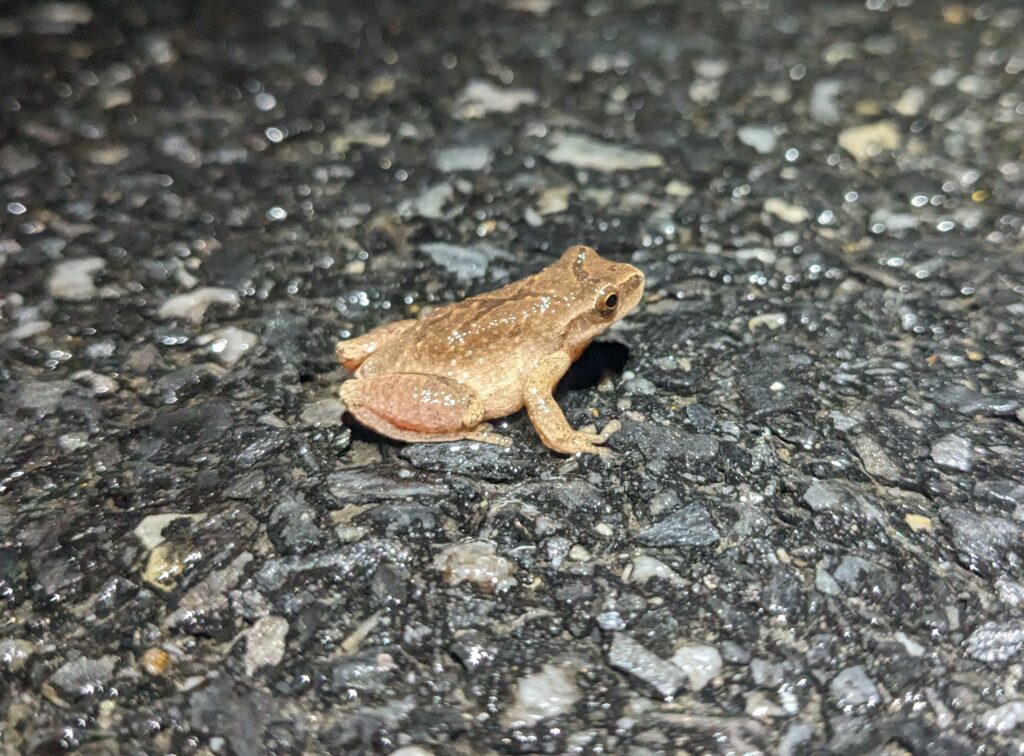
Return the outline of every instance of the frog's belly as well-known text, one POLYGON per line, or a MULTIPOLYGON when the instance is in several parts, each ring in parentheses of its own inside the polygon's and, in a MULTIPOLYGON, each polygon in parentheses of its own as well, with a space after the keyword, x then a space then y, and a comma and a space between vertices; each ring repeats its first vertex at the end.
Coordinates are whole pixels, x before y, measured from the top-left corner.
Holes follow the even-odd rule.
POLYGON ((485 419, 494 419, 503 417, 516 412, 524 406, 523 384, 520 376, 512 372, 506 379, 492 382, 488 385, 472 386, 484 403, 484 411, 485 419))
POLYGON ((514 413, 523 407, 523 384, 525 377, 516 367, 508 367, 500 370, 472 371, 442 370, 438 373, 472 389, 483 403, 485 419, 495 419, 514 413))

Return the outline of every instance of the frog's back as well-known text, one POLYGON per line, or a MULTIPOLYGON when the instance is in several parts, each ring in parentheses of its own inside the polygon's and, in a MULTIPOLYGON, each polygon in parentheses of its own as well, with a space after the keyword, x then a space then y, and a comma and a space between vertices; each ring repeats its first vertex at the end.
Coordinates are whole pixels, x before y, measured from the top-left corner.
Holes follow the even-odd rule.
POLYGON ((364 375, 397 372, 423 373, 444 376, 470 386, 484 398, 496 392, 508 395, 514 382, 517 391, 525 374, 542 357, 558 348, 564 332, 564 323, 571 305, 568 299, 548 286, 541 274, 439 309, 417 322, 393 341, 385 344, 365 362, 360 371, 364 375))

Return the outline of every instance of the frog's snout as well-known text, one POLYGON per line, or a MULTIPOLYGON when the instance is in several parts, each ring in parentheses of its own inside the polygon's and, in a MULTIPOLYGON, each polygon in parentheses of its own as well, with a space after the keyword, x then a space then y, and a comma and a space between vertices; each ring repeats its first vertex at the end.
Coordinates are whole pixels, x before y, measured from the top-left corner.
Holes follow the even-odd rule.
POLYGON ((626 278, 620 288, 626 306, 622 312, 627 312, 638 304, 643 295, 645 283, 645 278, 642 272, 634 269, 634 272, 626 278))
POLYGON ((645 284, 645 278, 642 272, 638 271, 630 277, 627 282, 627 287, 631 290, 636 290, 641 296, 643 292, 645 284))

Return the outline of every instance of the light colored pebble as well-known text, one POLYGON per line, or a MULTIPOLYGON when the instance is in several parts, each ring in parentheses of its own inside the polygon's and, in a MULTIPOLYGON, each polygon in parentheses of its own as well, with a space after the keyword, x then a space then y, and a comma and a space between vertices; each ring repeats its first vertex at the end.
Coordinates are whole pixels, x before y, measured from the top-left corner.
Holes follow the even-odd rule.
POLYGON ((143 582, 162 591, 172 590, 176 586, 177 577, 181 575, 186 566, 179 556, 176 549, 166 543, 162 543, 150 551, 142 576, 143 582))
POLYGON ((71 301, 83 301, 92 298, 97 290, 93 278, 106 267, 106 262, 98 257, 88 257, 84 258, 65 260, 56 264, 47 282, 49 294, 56 299, 71 301))
POLYGON ((925 652, 925 647, 901 631, 897 631, 894 636, 897 641, 901 643, 909 655, 915 657, 922 656, 925 652))
POLYGON ((482 171, 490 166, 493 159, 493 153, 489 147, 482 145, 473 145, 443 148, 436 153, 434 158, 435 166, 441 171, 447 173, 461 172, 465 171, 470 172, 482 171))
POLYGON ((676 179, 673 179, 666 184, 665 189, 665 193, 671 196, 683 199, 692 196, 694 192, 694 188, 689 184, 683 182, 676 179))
POLYGON ((615 611, 610 611, 601 613, 596 617, 596 621, 600 629, 604 631, 618 631, 626 629, 626 625, 625 621, 619 612, 615 611))
POLYGON ((931 458, 938 466, 963 472, 969 472, 973 465, 973 448, 969 440, 955 434, 948 434, 935 442, 932 446, 930 452, 931 458))
POLYGON ((880 702, 880 696, 877 688, 862 666, 856 665, 844 669, 835 676, 829 686, 830 693, 840 708, 864 705, 874 705, 880 702))
POLYGON ((772 197, 765 200, 763 207, 765 211, 775 216, 788 223, 796 224, 807 220, 810 216, 809 212, 802 206, 787 202, 780 198, 772 197))
POLYGON ((481 541, 474 541, 465 543, 453 544, 442 550, 434 560, 434 567, 442 572, 444 581, 450 585, 457 585, 463 582, 468 582, 481 592, 491 594, 506 591, 517 584, 514 574, 515 568, 509 560, 497 554, 494 544, 481 541))
POLYGON ((24 667, 32 653, 32 646, 29 642, 18 639, 4 639, 0 641, 0 669, 6 669, 12 671, 18 671, 24 667))
POLYGON ((901 135, 896 122, 889 120, 883 120, 877 122, 851 127, 840 132, 838 139, 839 146, 850 154, 859 162, 864 162, 877 155, 889 150, 898 149, 902 143, 901 135))
POLYGON ((159 514, 149 515, 143 518, 133 531, 135 536, 139 539, 145 549, 150 551, 154 549, 166 540, 162 534, 164 529, 173 522, 180 519, 188 519, 194 522, 200 522, 206 518, 206 514, 163 513, 159 514))
POLYGON ((745 711, 751 718, 763 720, 787 716, 787 712, 781 707, 770 699, 764 692, 756 690, 745 693, 745 711))
POLYGON ((117 393, 119 386, 118 382, 113 378, 99 374, 91 370, 82 370, 73 374, 72 377, 75 381, 84 382, 92 388, 94 394, 98 396, 109 396, 117 393))
POLYGON ((737 260, 741 262, 747 262, 753 260, 766 265, 773 265, 777 259, 777 255, 774 250, 764 247, 749 247, 736 250, 735 255, 737 260))
POLYGON ((900 469, 888 454, 884 446, 872 436, 865 434, 852 438, 850 444, 861 459, 865 470, 869 475, 887 480, 898 480, 901 474, 900 469))
POLYGON ((1016 700, 990 709, 983 713, 979 719, 982 725, 987 731, 999 733, 1007 733, 1017 728, 1024 719, 1024 700, 1016 700))
POLYGON ((643 555, 634 558, 627 578, 630 582, 643 583, 651 579, 658 578, 664 579, 677 584, 683 583, 681 576, 665 563, 653 557, 643 555))
POLYGON ((989 664, 998 664, 1019 658, 1024 650, 1024 622, 1018 619, 1008 618, 1001 622, 989 621, 976 628, 964 642, 964 654, 970 658, 989 664))
POLYGON ((798 720, 789 726, 785 733, 779 741, 779 756, 792 756, 797 753, 803 753, 801 746, 808 741, 814 736, 815 730, 814 725, 808 722, 798 720))
POLYGON ((769 154, 774 151, 777 145, 777 138, 771 127, 758 125, 747 125, 740 127, 737 131, 737 136, 740 141, 753 149, 760 154, 769 154))
POLYGON ((688 96, 695 103, 699 105, 707 105, 718 99, 721 89, 721 82, 719 79, 707 78, 698 76, 691 83, 688 89, 688 96))
POLYGON ((572 187, 566 186, 560 186, 547 189, 540 195, 536 204, 536 209, 540 216, 561 213, 568 209, 569 205, 569 198, 572 191, 572 187))
POLYGON ((244 659, 244 663, 247 674, 251 676, 259 669, 266 666, 275 666, 280 663, 284 656, 289 623, 283 617, 273 615, 262 618, 245 633, 247 646, 244 659))
POLYGON ((578 562, 585 562, 591 560, 591 554, 585 547, 580 544, 574 544, 570 549, 567 556, 570 560, 578 562))
POLYGON ((49 321, 43 320, 29 320, 18 325, 7 333, 6 338, 11 341, 20 341, 30 339, 36 336, 49 331, 52 325, 49 321))
POLYGON ((431 242, 420 245, 420 249, 430 257, 434 262, 452 273, 461 281, 467 282, 484 276, 493 260, 509 259, 508 253, 492 245, 482 244, 462 246, 439 242, 431 242))
POLYGON ((716 647, 709 645, 683 645, 678 648, 671 659, 672 663, 681 669, 687 676, 691 689, 695 692, 700 691, 712 680, 721 674, 723 663, 722 657, 716 647))
POLYGON ((788 229, 777 234, 773 238, 773 246, 780 248, 787 248, 796 246, 800 240, 800 232, 795 229, 788 229))
POLYGON ((171 658, 167 651, 158 647, 153 647, 148 649, 143 655, 140 661, 140 665, 145 672, 152 676, 160 676, 166 673, 171 664, 171 658))
POLYGON ((76 451, 88 446, 89 442, 89 435, 85 432, 72 432, 60 436, 58 442, 61 448, 66 451, 76 451))
POLYGON ((66 25, 75 26, 89 23, 93 17, 93 11, 87 4, 65 0, 54 0, 39 4, 34 7, 31 14, 33 20, 62 26, 66 25))
POLYGON ((834 79, 825 79, 816 82, 812 89, 809 104, 809 111, 812 118, 820 123, 833 124, 840 122, 841 114, 838 101, 838 96, 842 88, 841 81, 834 79))
POLYGON ((912 531, 917 532, 930 532, 933 528, 932 520, 925 516, 917 514, 907 514, 905 517, 905 521, 912 531))
POLYGON ((925 103, 927 95, 926 90, 921 87, 916 86, 912 86, 905 89, 893 106, 895 111, 899 114, 906 117, 913 117, 919 114, 925 103))
POLYGON ((638 678, 654 689, 661 698, 670 699, 688 683, 688 678, 682 670, 671 662, 662 658, 648 649, 625 633, 620 632, 615 634, 608 652, 608 663, 613 668, 638 678))
POLYGON ((697 75, 709 79, 715 79, 723 77, 728 73, 730 67, 728 61, 724 59, 719 58, 717 59, 699 59, 694 64, 694 69, 697 75))
POLYGON ((1005 603, 1016 608, 1024 603, 1024 584, 1009 579, 1005 576, 1000 576, 996 581, 995 586, 1000 599, 1005 603))
POLYGON ((406 201, 399 206, 399 212, 404 217, 421 217, 431 219, 440 219, 444 217, 444 207, 453 200, 455 195, 453 185, 447 182, 443 182, 429 187, 414 198, 406 201))
POLYGON ((227 326, 204 335, 196 339, 196 343, 201 346, 207 346, 210 353, 214 355, 219 361, 229 366, 233 366, 249 351, 258 343, 258 336, 253 332, 232 326, 227 326))
POLYGON ((537 94, 531 90, 522 88, 507 88, 499 87, 486 80, 472 80, 456 99, 456 113, 463 118, 480 118, 490 113, 511 113, 526 105, 531 105, 537 102, 537 94))
POLYGON ((182 319, 197 325, 203 321, 207 309, 211 306, 217 304, 237 307, 240 301, 237 293, 233 290, 217 287, 205 287, 174 296, 165 302, 158 310, 159 317, 166 319, 182 319))
POLYGON ((873 212, 870 218, 870 223, 874 231, 876 226, 890 232, 898 233, 899 232, 916 228, 920 225, 920 219, 911 213, 901 212, 894 212, 888 208, 879 208, 873 212))
POLYGON ((306 426, 319 427, 334 427, 342 424, 342 415, 345 409, 341 401, 335 398, 326 398, 307 404, 301 413, 300 422, 306 426))
POLYGON ((785 326, 787 322, 787 317, 785 313, 766 313, 751 318, 748 322, 748 330, 752 332, 763 326, 772 331, 778 330, 785 326))
POLYGON ((552 140, 552 147, 547 154, 548 159, 556 163, 570 165, 578 168, 606 172, 636 170, 663 166, 664 162, 660 155, 650 152, 634 149, 576 134, 558 134, 552 140))
POLYGON ((841 592, 841 587, 829 571, 825 570, 824 566, 819 564, 815 573, 815 588, 821 593, 832 596, 838 596, 841 592))
POLYGON ((516 684, 515 700, 504 716, 506 724, 511 727, 531 727, 542 720, 570 713, 582 694, 575 682, 572 668, 551 664, 547 664, 539 671, 519 679, 516 684))

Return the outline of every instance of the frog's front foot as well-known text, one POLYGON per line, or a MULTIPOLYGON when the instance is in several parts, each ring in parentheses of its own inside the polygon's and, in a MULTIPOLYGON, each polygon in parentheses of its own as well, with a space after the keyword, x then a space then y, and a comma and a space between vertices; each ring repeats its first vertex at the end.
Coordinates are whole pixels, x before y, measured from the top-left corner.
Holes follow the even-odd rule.
POLYGON ((541 361, 531 374, 525 387, 524 402, 531 421, 545 445, 560 453, 571 455, 579 453, 607 455, 612 451, 600 445, 622 427, 617 420, 610 421, 600 433, 572 429, 552 394, 555 385, 571 364, 571 360, 566 352, 558 352, 541 361))
POLYGON ((590 440, 594 436, 582 433, 578 436, 564 439, 557 446, 551 445, 554 450, 567 455, 584 454, 592 454, 607 457, 612 455, 612 451, 608 447, 595 444, 590 440))
POLYGON ((579 453, 592 454, 608 457, 613 454, 612 450, 603 445, 611 435, 621 429, 621 422, 614 420, 608 423, 601 432, 596 432, 595 425, 585 426, 578 430, 568 430, 554 437, 545 438, 545 443, 550 447, 561 453, 571 455, 579 453))

